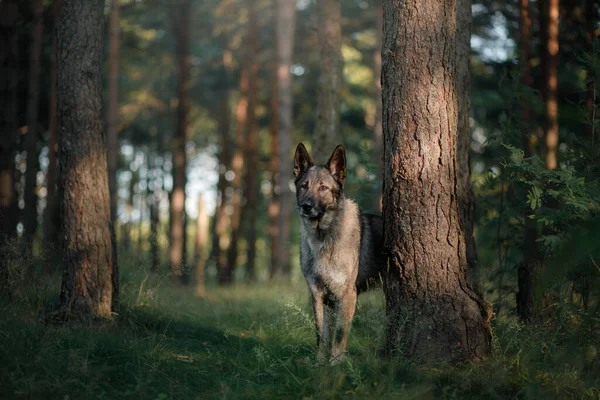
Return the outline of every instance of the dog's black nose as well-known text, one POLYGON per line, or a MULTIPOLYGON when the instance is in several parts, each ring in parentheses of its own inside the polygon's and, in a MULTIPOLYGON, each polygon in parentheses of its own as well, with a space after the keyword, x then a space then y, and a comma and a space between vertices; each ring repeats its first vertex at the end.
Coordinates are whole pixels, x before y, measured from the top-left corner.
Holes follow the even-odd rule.
POLYGON ((312 210, 314 205, 310 203, 305 203, 301 205, 302 210, 307 213, 311 211, 312 210))

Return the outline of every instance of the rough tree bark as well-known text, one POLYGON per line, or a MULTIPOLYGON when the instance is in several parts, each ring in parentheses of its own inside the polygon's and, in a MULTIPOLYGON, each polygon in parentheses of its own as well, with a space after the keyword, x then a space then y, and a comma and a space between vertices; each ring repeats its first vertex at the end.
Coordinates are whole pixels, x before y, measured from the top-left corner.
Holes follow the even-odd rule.
POLYGON ((198 197, 198 214, 196 224, 195 249, 195 291, 196 295, 201 297, 205 296, 205 249, 207 244, 208 232, 208 217, 205 210, 203 197, 201 193, 198 197))
POLYGON ((176 44, 176 56, 178 68, 178 75, 177 92, 178 98, 176 135, 173 145, 173 187, 170 202, 171 238, 169 251, 172 274, 177 278, 182 278, 184 270, 184 233, 185 225, 184 221, 185 203, 186 169, 187 162, 185 145, 187 137, 188 123, 187 119, 189 106, 189 77, 190 59, 189 52, 190 38, 189 34, 190 22, 190 0, 181 0, 176 10, 175 25, 177 39, 176 44))
POLYGON ((112 243, 110 229, 110 196, 108 187, 107 160, 104 133, 101 72, 104 32, 104 0, 63 0, 60 23, 57 29, 57 82, 60 177, 61 221, 64 238, 63 244, 64 272, 61 293, 61 312, 71 316, 81 316, 110 318, 112 299, 112 243))
MULTIPOLYGON (((59 214, 56 185, 58 168, 57 167, 57 143, 56 120, 57 107, 56 90, 56 52, 57 46, 56 35, 52 33, 52 45, 53 53, 51 59, 50 96, 49 113, 48 117, 49 123, 48 159, 49 159, 46 186, 47 184, 47 201, 44 218, 44 241, 49 252, 53 252, 59 241, 59 233, 56 231, 59 224, 59 214)), ((56 0, 54 4, 54 31, 58 25, 60 16, 61 0, 56 0)))
POLYGON ((242 220, 246 225, 247 258, 246 273, 246 280, 255 281, 255 266, 257 233, 256 228, 257 211, 259 190, 258 185, 258 126, 256 116, 256 111, 258 99, 258 73, 259 67, 257 57, 259 49, 259 39, 256 15, 256 6, 254 0, 247 0, 248 18, 248 66, 249 70, 248 83, 248 99, 246 124, 247 128, 247 136, 245 150, 246 167, 245 176, 245 189, 246 203, 242 211, 242 220))
POLYGON ((247 48, 247 37, 242 45, 245 50, 241 67, 239 82, 240 93, 237 101, 235 113, 236 120, 235 135, 235 149, 232 160, 232 166, 233 178, 231 182, 232 193, 231 204, 232 208, 230 241, 227 256, 227 265, 226 274, 222 276, 221 284, 228 284, 232 282, 234 270, 237 264, 239 239, 240 233, 242 188, 242 176, 244 168, 244 151, 245 143, 244 130, 246 125, 248 102, 249 64, 247 60, 249 56, 247 48))
POLYGON ((343 82, 342 70, 343 62, 341 52, 341 5, 339 0, 321 0, 317 2, 318 16, 318 32, 320 63, 320 75, 319 80, 316 122, 313 149, 317 162, 325 162, 328 157, 339 141, 339 120, 340 92, 343 82))
MULTIPOLYGON (((540 13, 540 18, 544 22, 540 24, 541 29, 546 29, 541 43, 545 62, 541 65, 544 70, 543 90, 545 110, 544 140, 545 146, 545 161, 547 169, 555 169, 557 166, 557 152, 559 140, 558 111, 558 76, 557 72, 558 66, 558 55, 559 47, 558 38, 559 28, 558 24, 559 12, 559 0, 550 0, 541 3, 547 3, 544 12, 540 13)), ((540 8, 544 7, 540 4, 540 8)))
MULTIPOLYGON (((383 144, 382 121, 382 99, 381 76, 381 72, 383 25, 383 15, 382 0, 377 0, 376 13, 376 41, 374 59, 374 76, 375 98, 376 103, 375 112, 374 135, 375 140, 376 162, 376 173, 378 179, 382 179, 383 144)), ((381 212, 381 194, 379 193, 374 199, 373 210, 381 212)))
POLYGON ((119 93, 119 71, 120 21, 120 11, 119 0, 111 0, 111 5, 109 21, 109 44, 108 67, 108 102, 106 120, 106 139, 108 155, 108 179, 110 195, 111 221, 111 235, 113 242, 113 300, 118 299, 119 289, 119 281, 118 260, 116 236, 117 206, 118 193, 117 180, 117 172, 119 152, 118 135, 119 93))
POLYGON ((25 140, 25 149, 27 154, 26 163, 25 184, 24 199, 25 203, 24 224, 24 233, 25 245, 28 251, 32 252, 32 244, 37 228, 37 204, 38 196, 36 191, 37 185, 37 173, 39 169, 38 150, 39 134, 38 130, 39 118, 40 75, 43 35, 43 17, 44 7, 41 0, 36 0, 31 3, 33 19, 33 23, 29 53, 29 80, 27 110, 27 124, 28 128, 25 140))
POLYGON ((16 91, 18 61, 17 52, 17 30, 18 8, 15 2, 8 1, 0 3, 0 41, 2 49, 0 53, 0 291, 8 291, 8 263, 10 262, 8 250, 9 242, 16 237, 16 221, 14 217, 15 213, 16 199, 14 183, 15 158, 16 120, 17 104, 16 91))
POLYGON ((384 169, 383 202, 385 249, 389 257, 384 286, 388 319, 387 350, 392 353, 401 346, 405 353, 430 360, 449 361, 480 360, 490 351, 489 311, 487 305, 472 287, 468 279, 465 237, 461 227, 457 188, 457 116, 456 33, 455 4, 453 0, 424 0, 418 1, 385 0, 384 5, 384 44, 382 77, 383 97, 384 169))
POLYGON ((216 263, 219 283, 225 281, 227 276, 226 243, 228 239, 227 234, 227 230, 229 222, 229 217, 226 212, 227 208, 227 189, 229 185, 225 175, 231 166, 230 145, 230 101, 229 88, 230 74, 232 59, 231 51, 227 50, 223 52, 223 79, 221 96, 219 110, 218 130, 221 136, 221 151, 219 157, 219 178, 217 186, 218 196, 217 206, 215 212, 213 247, 213 253, 216 263))

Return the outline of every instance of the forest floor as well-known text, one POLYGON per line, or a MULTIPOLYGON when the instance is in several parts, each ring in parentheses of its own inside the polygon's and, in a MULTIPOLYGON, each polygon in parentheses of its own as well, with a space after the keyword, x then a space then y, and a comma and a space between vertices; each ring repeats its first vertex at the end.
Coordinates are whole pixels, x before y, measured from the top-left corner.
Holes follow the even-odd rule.
POLYGON ((35 290, 24 291, 11 305, 2 304, 0 327, 0 397, 43 399, 131 398, 144 399, 281 398, 315 399, 344 397, 421 399, 454 398, 600 398, 598 360, 593 360, 594 347, 582 332, 526 326, 510 321, 495 321, 493 354, 481 364, 424 366, 399 355, 390 361, 381 356, 385 340, 384 300, 381 291, 361 295, 349 342, 349 356, 341 365, 320 367, 316 365, 316 347, 307 289, 302 281, 297 286, 234 286, 227 288, 209 288, 205 298, 195 297, 193 288, 177 286, 166 276, 160 277, 141 271, 124 271, 122 282, 122 304, 111 322, 73 322, 58 324, 47 321, 49 305, 58 301, 59 278, 41 280, 35 290))

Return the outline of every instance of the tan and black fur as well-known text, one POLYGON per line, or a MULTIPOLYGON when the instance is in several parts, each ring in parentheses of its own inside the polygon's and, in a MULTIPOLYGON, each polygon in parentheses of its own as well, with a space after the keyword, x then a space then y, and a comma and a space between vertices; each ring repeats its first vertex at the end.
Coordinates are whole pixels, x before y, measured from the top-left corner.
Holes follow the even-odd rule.
POLYGON ((322 168, 315 166, 304 145, 300 143, 297 147, 294 162, 294 172, 296 188, 297 205, 301 220, 301 232, 300 257, 302 271, 307 281, 310 292, 317 330, 318 360, 322 363, 339 361, 345 354, 348 335, 355 310, 358 293, 366 289, 369 285, 380 281, 380 272, 384 266, 383 253, 383 229, 382 220, 379 216, 361 213, 356 203, 345 197, 343 187, 346 174, 346 158, 343 146, 337 146, 326 165, 322 168))

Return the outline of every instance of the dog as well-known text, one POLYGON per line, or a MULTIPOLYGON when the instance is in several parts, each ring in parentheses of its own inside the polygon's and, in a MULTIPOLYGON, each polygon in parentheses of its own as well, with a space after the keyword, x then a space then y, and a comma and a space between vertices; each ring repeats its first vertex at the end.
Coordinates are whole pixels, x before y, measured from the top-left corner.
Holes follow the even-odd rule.
POLYGON ((337 146, 324 167, 315 167, 305 146, 300 142, 295 151, 293 172, 295 180, 297 207, 300 217, 300 229, 301 233, 300 254, 301 268, 309 288, 317 333, 318 361, 321 364, 341 362, 345 354, 348 336, 356 306, 358 294, 381 281, 381 272, 385 263, 383 252, 383 222, 380 216, 361 213, 356 203, 344 197, 344 182, 346 175, 346 155, 343 145, 337 146))

